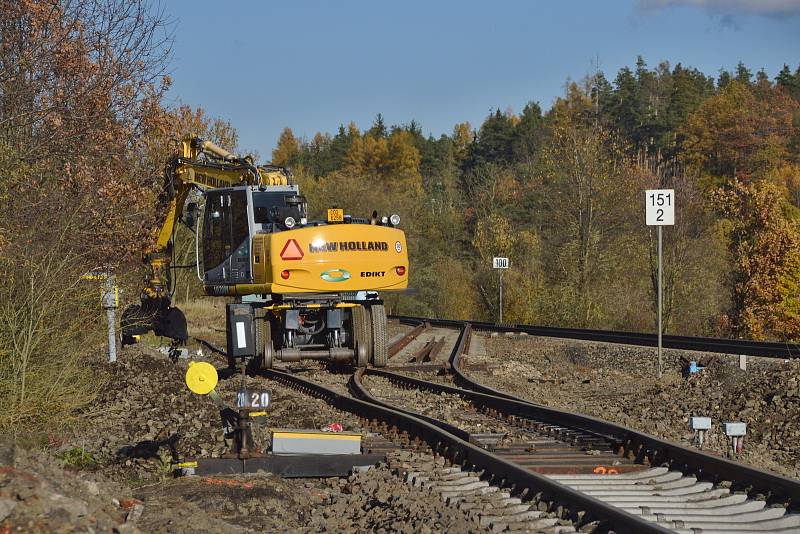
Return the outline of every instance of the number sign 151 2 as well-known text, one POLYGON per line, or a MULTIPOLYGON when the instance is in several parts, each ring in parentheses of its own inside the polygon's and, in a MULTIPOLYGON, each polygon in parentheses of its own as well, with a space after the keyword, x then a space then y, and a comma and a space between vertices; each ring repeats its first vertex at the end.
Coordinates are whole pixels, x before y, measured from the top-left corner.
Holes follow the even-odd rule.
POLYGON ((674 225, 675 193, 674 189, 658 189, 654 190, 645 190, 646 219, 646 224, 658 226, 669 225, 674 225))

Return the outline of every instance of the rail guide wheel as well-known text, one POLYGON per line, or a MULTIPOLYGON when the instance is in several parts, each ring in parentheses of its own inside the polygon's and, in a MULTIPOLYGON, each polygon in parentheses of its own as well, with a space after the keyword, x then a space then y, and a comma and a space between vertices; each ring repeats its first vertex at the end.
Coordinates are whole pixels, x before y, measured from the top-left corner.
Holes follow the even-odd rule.
POLYGON ((258 368, 263 370, 272 369, 274 360, 274 350, 271 329, 271 324, 266 315, 264 310, 256 310, 255 335, 256 350, 258 351, 257 358, 258 368))
POLYGON ((372 305, 370 308, 372 331, 372 340, 373 358, 372 362, 375 367, 386 367, 388 358, 388 345, 386 329, 387 321, 385 309, 384 305, 372 305))
POLYGON ((366 367, 372 358, 372 327, 368 310, 361 306, 356 306, 352 308, 352 324, 354 340, 355 340, 354 347, 355 352, 356 366, 361 368, 366 367))

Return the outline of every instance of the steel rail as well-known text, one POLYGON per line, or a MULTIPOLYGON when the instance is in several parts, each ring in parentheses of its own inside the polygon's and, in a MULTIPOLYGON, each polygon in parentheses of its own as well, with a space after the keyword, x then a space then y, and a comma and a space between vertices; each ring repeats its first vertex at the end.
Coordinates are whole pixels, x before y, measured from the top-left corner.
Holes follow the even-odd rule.
POLYGON ((322 385, 282 371, 266 370, 261 375, 321 399, 336 408, 373 421, 379 421, 421 439, 436 453, 465 468, 486 473, 490 482, 501 487, 510 488, 513 493, 525 496, 541 494, 542 498, 567 507, 574 518, 583 524, 598 520, 603 527, 600 531, 612 530, 618 533, 663 534, 671 531, 564 485, 505 460, 441 428, 433 423, 397 409, 384 406, 367 392, 355 373, 350 381, 357 398, 344 395, 322 385))
POLYGON ((457 395, 477 405, 509 415, 577 429, 606 437, 624 444, 625 453, 641 461, 646 459, 654 466, 664 465, 715 483, 730 481, 734 487, 753 495, 762 494, 772 503, 779 503, 791 511, 800 511, 800 481, 778 475, 681 445, 613 423, 593 417, 557 409, 528 401, 484 385, 465 374, 460 367, 460 359, 468 343, 474 322, 447 321, 447 325, 428 319, 432 326, 454 326, 460 328, 460 334, 450 356, 450 371, 454 376, 455 381, 468 389, 458 388, 377 369, 367 370, 368 374, 385 377, 395 382, 436 392, 443 392, 457 395))
MULTIPOLYGON (((698 351, 704 351, 728 354, 746 355, 789 359, 800 358, 800 344, 791 342, 775 342, 699 337, 671 335, 662 335, 663 347, 668 348, 698 351)), ((503 325, 478 321, 468 321, 474 329, 495 332, 514 332, 540 336, 642 346, 657 346, 657 334, 620 331, 582 329, 513 324, 503 325)), ((432 326, 451 327, 458 327, 463 321, 396 315, 391 315, 390 318, 406 322, 429 322, 432 326)))

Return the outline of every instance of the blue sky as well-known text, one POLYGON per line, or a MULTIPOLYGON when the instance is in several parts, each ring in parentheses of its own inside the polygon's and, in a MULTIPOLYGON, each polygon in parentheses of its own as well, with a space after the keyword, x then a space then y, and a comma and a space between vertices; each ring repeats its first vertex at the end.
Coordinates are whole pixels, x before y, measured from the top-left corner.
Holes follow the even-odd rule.
POLYGON ((377 113, 382 113, 388 125, 416 120, 427 134, 449 133, 456 122, 469 121, 476 128, 493 108, 520 110, 529 101, 539 101, 545 110, 562 93, 566 79, 579 79, 593 70, 595 61, 611 80, 621 66, 632 65, 640 53, 651 67, 663 60, 695 67, 714 75, 722 67, 733 69, 740 59, 754 71, 763 67, 772 78, 785 62, 795 69, 800 63, 800 0, 635 0, 539 2, 518 0, 477 2, 469 0, 441 1, 232 1, 225 3, 196 0, 172 0, 161 5, 174 23, 173 85, 169 102, 204 107, 210 115, 228 120, 238 129, 242 150, 255 150, 268 161, 280 131, 287 125, 299 136, 313 136, 316 131, 335 132, 339 124, 354 121, 362 128, 369 127, 377 113))

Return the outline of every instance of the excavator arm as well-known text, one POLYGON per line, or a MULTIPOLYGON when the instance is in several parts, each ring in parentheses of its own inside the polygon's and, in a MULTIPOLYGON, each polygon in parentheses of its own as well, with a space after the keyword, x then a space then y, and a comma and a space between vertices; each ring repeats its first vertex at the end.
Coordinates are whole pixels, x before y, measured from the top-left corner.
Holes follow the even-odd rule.
POLYGON ((123 312, 121 321, 123 346, 134 342, 137 336, 152 330, 155 334, 172 338, 174 344, 184 344, 188 337, 185 315, 171 304, 171 278, 173 251, 173 240, 177 223, 182 218, 187 198, 192 189, 197 188, 203 191, 240 185, 284 185, 288 183, 289 172, 281 167, 265 166, 256 166, 250 156, 238 157, 210 142, 195 136, 183 138, 165 168, 162 201, 166 203, 163 219, 155 243, 144 250, 143 259, 146 266, 145 285, 141 294, 141 304, 129 305, 123 312))

